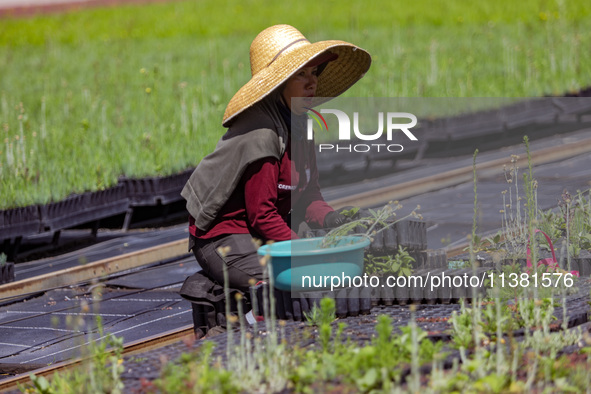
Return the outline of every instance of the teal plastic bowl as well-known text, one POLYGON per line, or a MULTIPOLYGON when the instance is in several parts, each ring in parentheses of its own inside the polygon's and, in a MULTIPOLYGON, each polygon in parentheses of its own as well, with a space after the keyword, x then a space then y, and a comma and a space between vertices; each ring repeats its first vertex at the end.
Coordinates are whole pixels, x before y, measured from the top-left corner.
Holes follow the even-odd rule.
POLYGON ((272 272, 275 288, 286 291, 297 291, 330 290, 337 282, 336 278, 350 277, 352 282, 354 276, 362 276, 364 267, 364 249, 371 243, 367 237, 359 236, 346 236, 341 238, 336 245, 326 248, 321 248, 322 237, 284 241, 262 246, 258 250, 258 254, 262 256, 269 255, 271 258, 272 272))

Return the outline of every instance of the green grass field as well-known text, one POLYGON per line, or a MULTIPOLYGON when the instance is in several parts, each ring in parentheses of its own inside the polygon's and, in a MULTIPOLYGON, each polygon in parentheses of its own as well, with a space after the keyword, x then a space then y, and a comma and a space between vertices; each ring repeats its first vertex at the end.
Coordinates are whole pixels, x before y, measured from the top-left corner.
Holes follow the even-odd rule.
POLYGON ((74 192, 97 190, 115 184, 120 176, 138 177, 170 174, 197 164, 213 147, 224 131, 220 123, 227 101, 250 76, 248 53, 250 43, 259 31, 277 22, 296 25, 310 40, 339 39, 350 41, 370 51, 374 63, 365 78, 348 92, 347 96, 408 97, 522 97, 561 94, 591 85, 591 3, 580 1, 497 1, 493 2, 447 1, 381 2, 325 1, 278 2, 272 6, 261 0, 235 2, 203 0, 103 8, 26 18, 0 20, 0 209, 59 200, 74 192))

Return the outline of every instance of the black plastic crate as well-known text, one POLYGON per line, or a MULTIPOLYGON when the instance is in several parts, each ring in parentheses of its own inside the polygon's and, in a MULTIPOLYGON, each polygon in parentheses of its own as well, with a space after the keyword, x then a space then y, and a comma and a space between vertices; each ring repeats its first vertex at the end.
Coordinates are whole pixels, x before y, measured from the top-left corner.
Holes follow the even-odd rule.
POLYGON ((40 210, 38 205, 29 206, 16 208, 0 211, 0 240, 14 238, 38 233, 40 228, 40 210))
POLYGON ((61 201, 44 205, 40 207, 41 221, 41 231, 55 231, 80 225, 86 223, 95 221, 127 212, 129 208, 129 200, 125 193, 125 188, 122 184, 115 187, 95 192, 88 192, 83 194, 73 195, 61 201))
POLYGON ((426 223, 421 221, 411 219, 402 221, 395 224, 397 236, 398 245, 406 248, 418 250, 423 250, 427 248, 427 244, 426 223))
POLYGON ((146 206, 165 205, 182 200, 181 191, 195 168, 190 168, 179 173, 167 176, 143 178, 142 179, 124 178, 120 179, 120 184, 125 187, 127 196, 130 197, 130 206, 146 206))

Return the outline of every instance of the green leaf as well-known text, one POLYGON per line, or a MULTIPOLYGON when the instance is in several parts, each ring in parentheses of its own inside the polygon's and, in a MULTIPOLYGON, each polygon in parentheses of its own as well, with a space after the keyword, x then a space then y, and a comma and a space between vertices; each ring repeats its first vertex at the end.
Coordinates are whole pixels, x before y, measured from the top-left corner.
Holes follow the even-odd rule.
POLYGON ((375 387, 378 382, 379 374, 376 368, 372 368, 367 371, 363 377, 356 380, 356 384, 360 390, 365 391, 369 390, 374 387, 375 387))
POLYGON ((340 213, 345 216, 350 218, 356 215, 360 208, 359 207, 355 207, 348 210, 342 210, 340 213))
POLYGON ((36 388, 42 393, 49 393, 47 394, 54 392, 51 389, 49 381, 44 377, 42 376, 37 377, 37 376, 33 374, 32 373, 30 377, 33 382, 36 388))
POLYGON ((507 386, 509 382, 509 378, 506 376, 500 376, 496 374, 492 374, 482 378, 475 382, 474 387, 478 390, 487 391, 491 391, 495 393, 502 392, 507 386))

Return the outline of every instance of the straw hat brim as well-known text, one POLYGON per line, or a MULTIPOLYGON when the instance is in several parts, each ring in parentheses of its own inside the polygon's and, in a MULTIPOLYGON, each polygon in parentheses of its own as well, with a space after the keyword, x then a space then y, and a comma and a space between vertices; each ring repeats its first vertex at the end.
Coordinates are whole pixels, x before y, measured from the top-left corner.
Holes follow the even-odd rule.
POLYGON ((327 50, 338 55, 336 60, 329 62, 319 77, 315 103, 316 105, 320 104, 340 95, 359 80, 367 71, 371 64, 371 57, 368 52, 348 42, 336 40, 328 40, 305 45, 297 48, 277 58, 273 63, 256 74, 232 97, 225 111, 222 124, 227 127, 234 118, 245 110, 264 98, 285 82, 299 69, 327 50))

